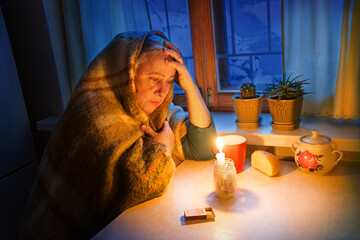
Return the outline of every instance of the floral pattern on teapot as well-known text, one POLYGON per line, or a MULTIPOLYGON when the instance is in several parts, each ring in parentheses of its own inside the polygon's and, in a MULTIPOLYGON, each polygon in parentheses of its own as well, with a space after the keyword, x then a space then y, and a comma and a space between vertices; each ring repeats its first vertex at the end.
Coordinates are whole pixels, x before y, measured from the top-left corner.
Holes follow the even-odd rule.
POLYGON ((324 155, 319 155, 313 154, 307 150, 306 150, 302 152, 300 150, 297 154, 298 158, 296 160, 297 165, 301 168, 305 168, 309 170, 311 172, 318 171, 323 169, 323 166, 324 165, 320 164, 322 156, 324 155))

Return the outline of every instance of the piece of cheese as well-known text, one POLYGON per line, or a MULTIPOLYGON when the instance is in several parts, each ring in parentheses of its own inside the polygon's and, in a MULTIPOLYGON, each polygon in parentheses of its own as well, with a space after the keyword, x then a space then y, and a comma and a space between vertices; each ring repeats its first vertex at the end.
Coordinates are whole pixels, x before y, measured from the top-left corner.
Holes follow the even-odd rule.
POLYGON ((280 170, 280 162, 278 158, 274 155, 268 152, 260 150, 257 150, 252 153, 251 158, 251 166, 256 169, 264 173, 269 176, 275 176, 280 170))

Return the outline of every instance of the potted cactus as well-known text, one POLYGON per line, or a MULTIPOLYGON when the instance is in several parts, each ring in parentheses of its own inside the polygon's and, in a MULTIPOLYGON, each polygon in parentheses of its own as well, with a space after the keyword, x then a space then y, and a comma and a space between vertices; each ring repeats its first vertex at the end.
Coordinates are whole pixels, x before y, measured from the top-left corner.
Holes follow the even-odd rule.
POLYGON ((304 91, 304 85, 308 84, 307 79, 301 80, 300 78, 304 75, 299 75, 292 78, 292 73, 287 78, 285 77, 281 80, 279 80, 274 77, 274 80, 272 84, 266 84, 267 88, 265 92, 269 106, 270 111, 272 118, 271 124, 274 129, 285 130, 292 130, 298 128, 301 120, 300 117, 302 106, 303 100, 303 96, 309 93, 304 91))
POLYGON ((246 82, 240 86, 240 93, 234 94, 232 98, 235 112, 237 117, 236 124, 239 128, 256 128, 260 126, 261 119, 259 117, 261 110, 261 94, 257 93, 255 84, 250 82, 246 82))

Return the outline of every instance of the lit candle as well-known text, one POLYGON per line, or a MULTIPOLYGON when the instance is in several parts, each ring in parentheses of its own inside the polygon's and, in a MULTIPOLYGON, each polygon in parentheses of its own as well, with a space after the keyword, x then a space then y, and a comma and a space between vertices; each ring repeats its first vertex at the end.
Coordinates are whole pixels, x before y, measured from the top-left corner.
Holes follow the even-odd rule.
POLYGON ((216 154, 217 162, 219 167, 224 167, 225 163, 225 155, 222 151, 223 144, 223 140, 222 137, 218 137, 217 140, 217 146, 219 150, 219 153, 216 154))

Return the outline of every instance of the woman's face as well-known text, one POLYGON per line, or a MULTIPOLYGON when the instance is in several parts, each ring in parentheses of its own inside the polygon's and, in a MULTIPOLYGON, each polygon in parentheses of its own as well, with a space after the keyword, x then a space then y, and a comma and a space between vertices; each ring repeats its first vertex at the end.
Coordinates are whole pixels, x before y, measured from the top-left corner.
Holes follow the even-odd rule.
POLYGON ((176 73, 175 68, 168 66, 165 61, 166 57, 164 53, 159 54, 155 54, 150 52, 151 53, 145 53, 149 56, 140 56, 148 58, 147 60, 139 64, 136 75, 135 80, 136 93, 137 99, 142 110, 148 115, 152 113, 164 100, 169 92, 176 73))

